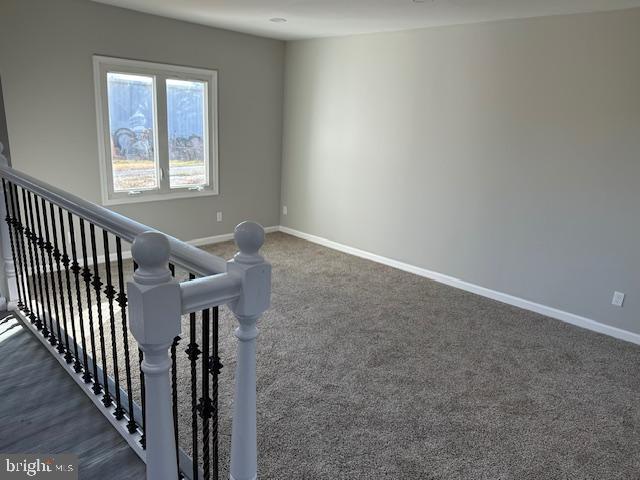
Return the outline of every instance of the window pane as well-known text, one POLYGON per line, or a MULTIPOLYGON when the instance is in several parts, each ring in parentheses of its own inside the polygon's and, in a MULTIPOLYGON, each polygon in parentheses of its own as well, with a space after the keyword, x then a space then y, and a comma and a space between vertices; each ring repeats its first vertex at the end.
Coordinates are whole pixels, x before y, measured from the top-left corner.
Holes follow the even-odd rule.
POLYGON ((158 189, 158 177, 157 160, 155 152, 154 111, 154 94, 153 77, 118 73, 107 73, 109 122, 111 138, 111 149, 114 191, 118 192, 136 190, 158 189))
POLYGON ((207 109, 206 102, 207 83, 198 81, 188 81, 172 79, 167 79, 167 112, 169 153, 170 187, 174 188, 203 186, 208 184, 207 169, 208 148, 206 130, 207 109))

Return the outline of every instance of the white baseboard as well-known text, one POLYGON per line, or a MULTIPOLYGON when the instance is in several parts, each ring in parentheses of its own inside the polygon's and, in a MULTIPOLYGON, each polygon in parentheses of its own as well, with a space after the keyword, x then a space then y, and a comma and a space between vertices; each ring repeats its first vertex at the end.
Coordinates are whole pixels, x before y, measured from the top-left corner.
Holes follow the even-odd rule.
POLYGON ((521 298, 473 284, 451 276, 419 267, 362 250, 342 244, 317 236, 306 233, 284 226, 280 226, 279 231, 292 235, 329 248, 389 266, 430 279, 457 288, 507 304, 547 316, 573 325, 629 342, 640 345, 640 334, 631 332, 601 323, 591 319, 521 298))

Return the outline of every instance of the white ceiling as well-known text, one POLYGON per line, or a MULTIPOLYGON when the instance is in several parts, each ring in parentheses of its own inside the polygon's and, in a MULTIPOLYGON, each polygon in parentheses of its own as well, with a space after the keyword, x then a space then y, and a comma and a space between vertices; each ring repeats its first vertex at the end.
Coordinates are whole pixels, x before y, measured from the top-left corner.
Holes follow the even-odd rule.
POLYGON ((416 0, 307 0, 94 0, 99 2, 196 23, 285 40, 346 35, 498 20, 640 7, 640 0, 416 0), (286 23, 274 23, 268 19, 277 17, 286 18, 286 23))

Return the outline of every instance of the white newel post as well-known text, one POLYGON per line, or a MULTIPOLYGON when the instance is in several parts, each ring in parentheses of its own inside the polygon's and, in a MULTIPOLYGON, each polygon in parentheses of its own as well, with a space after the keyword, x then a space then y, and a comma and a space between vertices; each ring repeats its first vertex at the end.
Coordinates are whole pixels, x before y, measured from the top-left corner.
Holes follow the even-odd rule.
POLYGON ((176 461, 175 444, 170 385, 170 365, 169 350, 174 338, 181 333, 181 296, 179 284, 172 278, 168 265, 170 249, 169 240, 160 232, 145 232, 136 237, 132 246, 132 255, 138 266, 132 281, 128 282, 127 289, 129 301, 130 328, 144 354, 144 359, 141 367, 145 377, 146 418, 145 427, 146 449, 146 480, 175 480, 178 475, 176 461))
POLYGON ((239 299, 229 305, 240 324, 235 333, 238 343, 232 435, 230 476, 230 480, 257 480, 256 388, 256 339, 258 332, 256 325, 258 318, 270 307, 271 285, 271 265, 258 253, 263 244, 265 236, 263 226, 253 222, 244 222, 236 227, 234 234, 235 241, 240 251, 227 265, 228 274, 240 276, 242 283, 242 293, 239 299))
MULTIPOLYGON (((1 250, 4 266, 4 270, 7 287, 7 298, 0 297, 0 309, 13 309, 18 299, 17 283, 15 266, 11 249, 11 241, 9 228, 5 219, 7 214, 4 191, 0 182, 0 234, 1 250)), ((4 146, 0 141, 0 163, 4 166, 8 166, 8 160, 3 154, 4 146)))

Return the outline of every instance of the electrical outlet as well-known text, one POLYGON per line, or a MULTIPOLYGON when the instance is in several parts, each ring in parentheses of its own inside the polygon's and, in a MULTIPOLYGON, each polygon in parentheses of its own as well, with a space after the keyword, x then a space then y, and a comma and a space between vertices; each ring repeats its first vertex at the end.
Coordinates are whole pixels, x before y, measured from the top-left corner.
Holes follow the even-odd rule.
POLYGON ((624 302, 625 294, 620 292, 615 291, 613 296, 612 303, 614 305, 620 307, 622 307, 624 302))
POLYGON ((286 216, 288 212, 287 207, 288 206, 283 206, 283 215, 285 215, 286 216))
POLYGON ((222 212, 220 211, 218 212, 217 213, 217 222, 222 222, 222 212))

